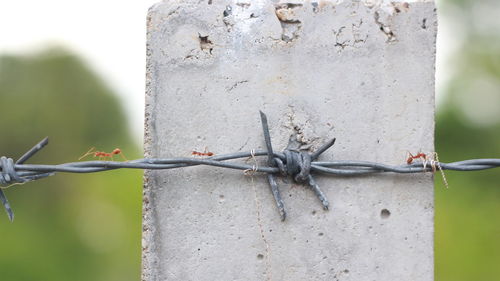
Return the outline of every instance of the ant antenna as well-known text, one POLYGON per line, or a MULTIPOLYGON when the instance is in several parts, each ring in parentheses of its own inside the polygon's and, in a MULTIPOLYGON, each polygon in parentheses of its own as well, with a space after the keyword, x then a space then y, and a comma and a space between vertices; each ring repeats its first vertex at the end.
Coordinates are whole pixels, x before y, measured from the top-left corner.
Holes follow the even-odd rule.
POLYGON ((79 158, 77 159, 80 160, 86 157, 87 156, 92 154, 93 152, 94 154, 95 147, 90 148, 84 155, 83 155, 79 158))

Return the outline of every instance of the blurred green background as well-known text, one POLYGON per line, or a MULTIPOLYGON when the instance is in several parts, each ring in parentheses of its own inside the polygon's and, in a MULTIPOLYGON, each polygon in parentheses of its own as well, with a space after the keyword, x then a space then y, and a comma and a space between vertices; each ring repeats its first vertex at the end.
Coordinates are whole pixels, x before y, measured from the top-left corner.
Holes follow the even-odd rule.
MULTIPOLYGON (((500 158, 500 0, 475 1, 471 0, 438 1, 438 13, 441 26, 447 29, 451 37, 448 42, 451 46, 447 61, 442 62, 448 72, 441 75, 448 78, 442 86, 443 96, 439 103, 436 124, 436 149, 439 153, 440 160, 447 162, 475 158, 500 158)), ((464 281, 480 280, 489 281, 500 280, 500 169, 471 172, 446 172, 450 188, 445 190, 440 175, 435 176, 436 189, 435 242, 435 280, 464 281)))
MULTIPOLYGON (((140 280, 141 191, 142 171, 128 170, 85 175, 62 174, 30 184, 9 189, 7 193, 16 215, 16 221, 12 225, 0 210, 0 280, 103 280, 140 280)), ((75 55, 65 49, 52 48, 30 55, 16 55, 0 54, 0 125, 4 136, 0 139, 0 154, 16 158, 45 136, 52 137, 49 145, 28 163, 59 163, 75 161, 92 146, 104 151, 110 151, 119 146, 130 160, 141 157, 140 149, 130 134, 126 116, 118 99, 100 78, 75 55)), ((441 89, 436 128, 436 148, 442 161, 447 162, 472 158, 500 158, 500 10, 497 1, 448 0, 438 2, 441 23, 451 30, 453 47, 448 55, 446 80, 441 89)), ((475 172, 447 172, 450 189, 445 189, 440 176, 436 175, 436 224, 435 245, 436 281, 500 280, 500 170, 475 172)))
MULTIPOLYGON (((10 223, 2 209, 0 213, 0 280, 18 281, 25 280, 103 280, 140 280, 141 190, 142 170, 119 171, 92 174, 62 174, 30 184, 11 188, 5 192, 15 212, 15 223, 10 223)), ((96 75, 74 55, 64 50, 52 48, 41 53, 28 56, 0 56, 0 127, 3 133, 0 139, 0 154, 16 159, 45 136, 51 136, 49 145, 32 158, 28 163, 55 164, 75 161, 92 146, 108 153, 118 146, 130 159, 139 158, 141 153, 129 134, 126 118, 119 101, 96 75)))

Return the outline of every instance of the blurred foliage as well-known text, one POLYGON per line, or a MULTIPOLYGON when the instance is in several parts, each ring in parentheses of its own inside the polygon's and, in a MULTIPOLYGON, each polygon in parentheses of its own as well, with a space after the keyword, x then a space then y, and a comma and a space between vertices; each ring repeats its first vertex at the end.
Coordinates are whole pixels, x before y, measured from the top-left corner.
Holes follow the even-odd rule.
MULTIPOLYGON (((15 186, 6 191, 16 216, 15 223, 10 223, 2 210, 0 218, 0 280, 104 280, 140 280, 141 190, 142 170, 129 170, 88 174, 62 174, 22 186, 15 186)), ((75 56, 61 49, 52 49, 42 53, 26 56, 0 56, 0 126, 2 133, 0 140, 0 154, 16 159, 45 136, 50 136, 49 145, 32 158, 27 163, 55 164, 75 161, 92 146, 103 151, 110 151, 119 146, 128 158, 138 158, 139 151, 128 132, 126 118, 118 100, 99 78, 94 74, 75 56)))
MULTIPOLYGON (((447 62, 451 77, 446 90, 446 97, 439 108, 436 127, 436 148, 442 161, 447 162, 473 158, 500 158, 500 3, 496 0, 475 1, 471 0, 444 0, 439 3, 439 15, 451 24, 450 29, 455 30, 456 52, 447 55, 452 59, 447 62)), ((450 189, 444 189, 440 176, 436 175, 435 259, 436 265, 436 281, 445 281, 500 280, 500 173, 498 169, 475 172, 447 172, 450 189)))

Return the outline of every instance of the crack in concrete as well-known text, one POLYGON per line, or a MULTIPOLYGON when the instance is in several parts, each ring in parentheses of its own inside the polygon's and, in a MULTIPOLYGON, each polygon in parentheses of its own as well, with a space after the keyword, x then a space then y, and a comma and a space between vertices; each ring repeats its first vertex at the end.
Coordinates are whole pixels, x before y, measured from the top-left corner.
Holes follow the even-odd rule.
POLYGON ((350 47, 356 47, 361 44, 365 43, 368 37, 366 33, 363 39, 362 35, 359 30, 363 24, 363 20, 361 18, 358 23, 351 23, 351 32, 352 36, 344 35, 344 30, 348 27, 344 26, 341 27, 337 30, 332 30, 336 38, 336 42, 334 46, 337 47, 338 53, 342 52, 345 48, 350 47), (351 39, 346 39, 347 36, 352 37, 351 39))
POLYGON ((239 86, 240 84, 247 83, 250 81, 248 80, 240 80, 242 81, 238 81, 234 83, 231 87, 227 88, 227 90, 225 91, 229 92, 233 90, 239 86))
POLYGON ((374 14, 375 23, 379 26, 380 30, 386 35, 387 39, 387 43, 398 41, 397 40, 395 35, 389 26, 383 23, 380 19, 380 15, 378 11, 375 11, 374 14))

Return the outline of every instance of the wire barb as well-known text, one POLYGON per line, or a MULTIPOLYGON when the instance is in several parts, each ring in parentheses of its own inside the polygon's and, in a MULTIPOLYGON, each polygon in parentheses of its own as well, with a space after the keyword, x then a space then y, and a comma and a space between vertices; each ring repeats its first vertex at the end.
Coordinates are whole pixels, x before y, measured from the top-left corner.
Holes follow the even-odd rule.
MULTIPOLYGON (((326 211, 329 207, 329 203, 325 195, 321 190, 311 174, 316 173, 340 176, 354 176, 385 173, 398 173, 407 174, 412 173, 433 172, 438 168, 441 172, 445 170, 464 171, 476 171, 500 167, 500 159, 473 159, 450 163, 440 163, 436 156, 433 162, 423 168, 423 163, 414 162, 409 164, 395 165, 363 161, 340 160, 334 161, 317 161, 318 157, 335 143, 335 139, 329 140, 316 151, 312 153, 298 150, 286 149, 282 152, 274 152, 272 147, 270 134, 266 114, 260 112, 264 137, 267 149, 216 155, 209 158, 168 158, 164 159, 150 158, 131 160, 127 162, 105 161, 86 161, 52 165, 23 164, 31 157, 48 144, 48 138, 43 139, 15 162, 10 158, 0 156, 0 187, 6 188, 15 184, 21 184, 51 176, 58 172, 73 173, 92 173, 124 168, 131 169, 149 169, 154 170, 182 168, 200 165, 206 165, 246 171, 266 173, 280 216, 283 221, 286 217, 286 213, 276 179, 277 174, 292 177, 295 181, 307 184, 315 193, 326 211), (254 164, 243 164, 225 161, 252 157, 254 164), (267 165, 257 165, 255 158, 264 155, 267 159, 267 165)), ((13 220, 14 214, 2 189, 0 189, 0 199, 10 219, 13 220)))
MULTIPOLYGON (((268 172, 267 175, 268 181, 271 187, 271 190, 273 195, 282 221, 286 220, 286 212, 284 208, 284 204, 277 184, 273 174, 268 172)), ((269 166, 272 167, 274 166, 273 153, 269 129, 268 126, 267 117, 261 110, 260 112, 261 120, 263 131, 265 141, 267 149, 268 161, 267 161, 269 166)))
POLYGON ((46 137, 39 142, 39 143, 34 146, 16 161, 16 164, 22 164, 47 145, 49 140, 48 137, 46 137))

